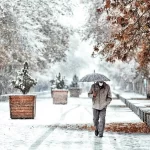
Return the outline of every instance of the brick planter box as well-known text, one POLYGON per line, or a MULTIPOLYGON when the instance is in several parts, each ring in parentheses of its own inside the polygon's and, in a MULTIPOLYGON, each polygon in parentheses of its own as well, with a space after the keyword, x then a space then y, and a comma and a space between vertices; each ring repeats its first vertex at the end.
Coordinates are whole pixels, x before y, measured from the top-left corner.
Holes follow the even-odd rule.
POLYGON ((73 88, 73 87, 69 89, 70 95, 70 97, 79 97, 80 93, 81 93, 81 89, 79 88, 73 88))
POLYGON ((53 104, 67 104, 68 96, 68 90, 60 89, 53 89, 52 92, 53 97, 52 95, 53 100, 53 104))
POLYGON ((32 95, 12 95, 10 96, 9 97, 10 113, 11 120, 12 119, 34 119, 36 112, 36 96, 32 95))

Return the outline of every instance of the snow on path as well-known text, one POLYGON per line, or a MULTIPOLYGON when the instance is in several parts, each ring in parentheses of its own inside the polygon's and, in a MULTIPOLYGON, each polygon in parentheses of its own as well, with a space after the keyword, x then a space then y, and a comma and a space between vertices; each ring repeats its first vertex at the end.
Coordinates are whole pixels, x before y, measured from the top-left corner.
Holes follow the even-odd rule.
MULTIPOLYGON (((92 119, 91 99, 86 97, 76 98, 71 98, 69 97, 67 105, 53 105, 51 97, 45 95, 45 99, 43 96, 37 98, 37 110, 35 119, 10 119, 9 108, 9 102, 1 102, 0 105, 0 141, 0 150, 50 150, 48 149, 57 150, 76 150, 80 148, 80 150, 104 150, 108 149, 115 150, 120 150, 124 149, 129 150, 149 150, 150 145, 149 140, 149 134, 122 134, 105 132, 104 137, 101 139, 94 136, 94 133, 87 130, 84 131, 78 130, 63 129, 52 125, 56 125, 62 126, 68 124, 72 125, 83 124, 93 124, 92 119)), ((109 106, 107 110, 106 123, 118 122, 141 122, 141 120, 129 109, 119 100, 113 100, 109 106)))

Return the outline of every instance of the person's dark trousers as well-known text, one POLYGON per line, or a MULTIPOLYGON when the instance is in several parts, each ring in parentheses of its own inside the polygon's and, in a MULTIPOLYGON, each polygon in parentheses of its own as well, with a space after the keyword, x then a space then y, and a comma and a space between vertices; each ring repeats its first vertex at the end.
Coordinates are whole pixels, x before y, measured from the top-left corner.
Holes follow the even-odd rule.
POLYGON ((106 108, 101 109, 103 110, 98 110, 93 108, 93 119, 94 125, 96 128, 97 131, 98 129, 99 135, 102 135, 103 136, 104 129, 105 127, 105 120, 106 112, 106 108))

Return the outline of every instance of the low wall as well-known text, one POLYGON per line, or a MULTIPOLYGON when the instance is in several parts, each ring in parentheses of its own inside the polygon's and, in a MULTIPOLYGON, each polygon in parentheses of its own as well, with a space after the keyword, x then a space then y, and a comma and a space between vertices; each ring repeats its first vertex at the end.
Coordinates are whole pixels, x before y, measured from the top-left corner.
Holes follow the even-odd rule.
POLYGON ((148 125, 150 126, 150 98, 149 100, 147 99, 143 96, 140 97, 140 95, 136 95, 135 93, 135 96, 130 95, 130 92, 129 95, 126 93, 127 95, 116 92, 113 92, 120 100, 126 104, 126 106, 130 108, 140 119, 148 125))

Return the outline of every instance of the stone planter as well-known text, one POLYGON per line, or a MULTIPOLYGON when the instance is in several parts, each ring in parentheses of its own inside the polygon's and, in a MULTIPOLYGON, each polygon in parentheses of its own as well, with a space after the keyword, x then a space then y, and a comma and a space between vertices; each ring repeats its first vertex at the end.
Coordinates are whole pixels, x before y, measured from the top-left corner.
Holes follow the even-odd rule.
POLYGON ((71 97, 79 97, 79 96, 81 93, 81 89, 79 88, 71 87, 73 88, 69 88, 70 96, 71 97))
POLYGON ((36 112, 36 96, 34 95, 12 95, 10 96, 9 97, 10 113, 11 120, 12 119, 34 119, 36 112))
POLYGON ((68 94, 68 90, 60 89, 53 89, 52 92, 53 97, 52 95, 53 100, 53 104, 67 104, 68 94))

